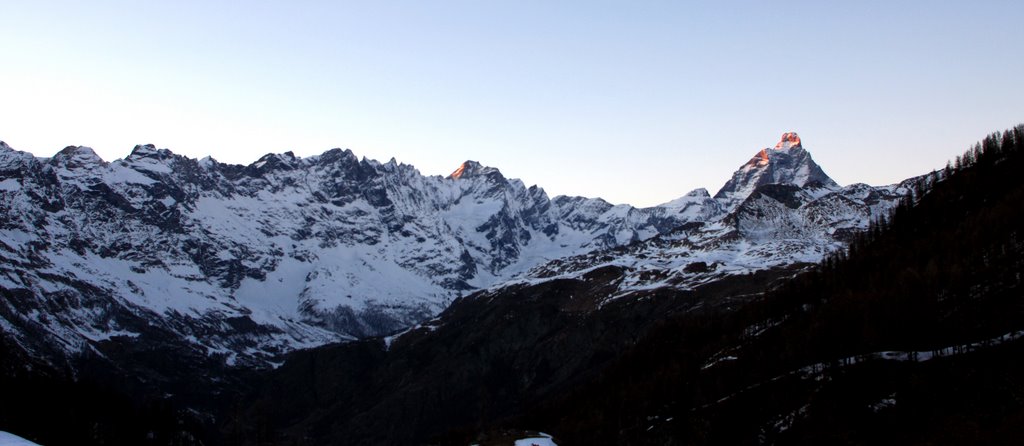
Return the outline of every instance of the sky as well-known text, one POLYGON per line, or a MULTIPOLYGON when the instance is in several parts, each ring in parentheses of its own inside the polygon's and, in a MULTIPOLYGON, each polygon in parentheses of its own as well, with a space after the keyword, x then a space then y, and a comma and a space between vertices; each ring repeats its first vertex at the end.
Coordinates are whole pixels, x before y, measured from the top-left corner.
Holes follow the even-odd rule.
POLYGON ((309 157, 335 147, 350 148, 360 157, 415 165, 424 175, 448 175, 465 160, 476 160, 555 195, 580 195, 640 206, 657 205, 703 186, 713 193, 760 148, 774 146, 783 132, 797 131, 814 158, 837 183, 889 184, 937 169, 987 134, 1024 122, 1023 2, 1015 1, 601 1, 190 1, 0 1, 0 141, 46 158, 68 145, 92 146, 107 161, 127 156, 134 145, 150 143, 193 158, 211 156, 222 162, 249 164, 264 154, 289 151, 309 157))

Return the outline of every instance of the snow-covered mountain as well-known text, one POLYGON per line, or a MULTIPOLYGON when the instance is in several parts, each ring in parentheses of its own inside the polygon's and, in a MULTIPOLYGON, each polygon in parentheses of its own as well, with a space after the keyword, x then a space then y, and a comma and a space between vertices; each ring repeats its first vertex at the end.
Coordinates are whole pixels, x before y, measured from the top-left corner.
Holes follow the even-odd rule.
POLYGON ((268 154, 249 166, 222 164, 210 158, 195 160, 149 145, 136 146, 127 158, 106 163, 87 147, 68 147, 51 158, 39 158, 0 143, 0 324, 12 342, 39 356, 93 350, 104 342, 154 338, 170 339, 231 364, 264 364, 289 350, 393 332, 436 315, 454 299, 478 289, 499 286, 509 280, 537 280, 615 263, 636 272, 621 287, 684 286, 730 273, 821 258, 900 200, 903 187, 838 186, 815 164, 795 133, 787 133, 774 149, 765 149, 738 170, 714 198, 702 188, 663 205, 641 209, 585 197, 548 197, 542 188, 504 177, 500 171, 469 160, 447 177, 425 176, 406 164, 359 159, 350 151, 337 149, 304 159, 290 153, 268 154))
POLYGON ((4 145, 0 147, 0 286, 7 293, 0 322, 27 349, 59 344, 59 350, 78 351, 113 337, 138 337, 140 326, 156 326, 227 360, 269 358, 287 350, 394 331, 434 315, 459 295, 496 283, 553 259, 648 238, 700 216, 683 208, 638 209, 580 197, 548 197, 543 189, 505 178, 498 170, 468 160, 449 177, 425 176, 409 165, 356 158, 352 152, 336 149, 304 160, 290 153, 266 155, 249 166, 223 164, 209 158, 194 160, 150 145, 136 146, 128 157, 107 163, 86 147, 68 147, 46 160, 4 145))

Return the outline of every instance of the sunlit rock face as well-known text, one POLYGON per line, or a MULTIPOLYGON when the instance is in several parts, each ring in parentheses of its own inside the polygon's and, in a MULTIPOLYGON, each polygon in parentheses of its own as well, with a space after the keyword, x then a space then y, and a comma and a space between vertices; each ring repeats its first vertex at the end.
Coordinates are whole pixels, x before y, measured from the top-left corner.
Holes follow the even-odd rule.
POLYGON ((484 166, 477 161, 467 160, 451 173, 448 178, 453 179, 469 178, 481 176, 493 175, 497 174, 500 177, 500 173, 498 169, 491 167, 484 166))
POLYGON ((796 132, 788 132, 783 134, 779 142, 775 147, 776 150, 786 150, 793 147, 801 147, 801 140, 796 132))

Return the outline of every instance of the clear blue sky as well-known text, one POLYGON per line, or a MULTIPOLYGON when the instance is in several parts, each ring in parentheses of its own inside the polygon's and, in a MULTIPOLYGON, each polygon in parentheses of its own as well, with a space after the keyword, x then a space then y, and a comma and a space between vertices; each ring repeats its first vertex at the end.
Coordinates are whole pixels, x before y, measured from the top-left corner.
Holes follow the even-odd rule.
POLYGON ((357 155, 412 164, 426 174, 447 175, 466 159, 476 160, 556 194, 599 196, 617 203, 655 205, 702 186, 714 193, 736 168, 761 148, 774 145, 783 132, 796 130, 824 170, 840 183, 887 184, 940 167, 986 133, 1024 122, 1024 21, 1024 1, 703 2, 673 1, 166 1, 0 1, 0 138, 16 148, 48 157, 66 145, 90 145, 108 161, 126 156, 136 143, 152 143, 183 155, 247 164, 266 153, 289 151, 307 157, 337 146, 351 148, 357 155))

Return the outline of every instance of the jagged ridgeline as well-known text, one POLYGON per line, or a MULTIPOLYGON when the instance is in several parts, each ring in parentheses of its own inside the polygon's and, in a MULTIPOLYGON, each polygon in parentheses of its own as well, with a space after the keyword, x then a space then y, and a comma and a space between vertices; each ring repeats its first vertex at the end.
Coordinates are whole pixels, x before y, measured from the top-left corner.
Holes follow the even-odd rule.
POLYGON ((468 162, 450 178, 422 176, 411 166, 357 159, 350 151, 334 150, 302 160, 289 153, 266 156, 249 166, 224 165, 209 158, 194 160, 151 146, 137 146, 127 158, 107 163, 86 147, 69 147, 47 160, 3 146, 0 150, 3 274, 0 285, 27 298, 10 308, 9 323, 30 333, 18 341, 27 348, 42 350, 41 343, 58 344, 61 350, 81 351, 114 337, 128 338, 140 335, 138 325, 157 325, 228 363, 265 364, 282 352, 366 336, 388 334, 434 316, 457 296, 499 281, 553 258, 649 237, 686 220, 660 208, 646 210, 611 205, 599 199, 567 198, 549 199, 542 189, 504 178, 499 171, 468 162), (45 322, 25 315, 36 310, 54 316, 45 322))

